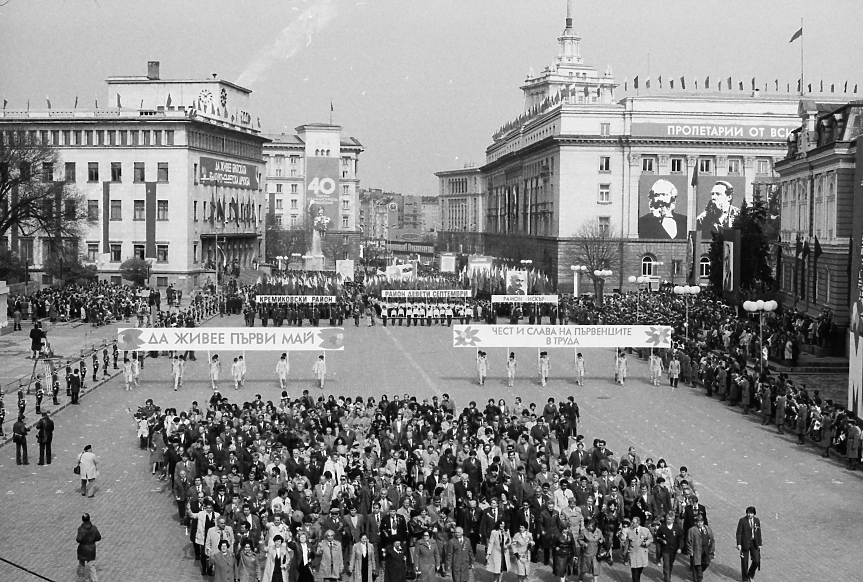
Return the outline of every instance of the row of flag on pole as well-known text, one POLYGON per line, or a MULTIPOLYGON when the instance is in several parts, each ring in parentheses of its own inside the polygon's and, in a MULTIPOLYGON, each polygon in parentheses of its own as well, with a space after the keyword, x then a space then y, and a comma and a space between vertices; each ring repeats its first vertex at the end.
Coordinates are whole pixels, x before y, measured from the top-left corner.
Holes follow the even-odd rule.
POLYGON ((320 272, 310 272, 306 273, 292 274, 278 276, 272 276, 257 279, 258 294, 291 295, 330 295, 340 297, 344 294, 344 280, 341 274, 324 274, 320 272))
MULTIPOLYGON (((226 107, 224 111, 220 108, 215 107, 213 103, 209 103, 209 108, 198 99, 188 108, 195 110, 204 112, 214 116, 222 117, 226 119, 230 118, 231 122, 235 122, 239 123, 239 112, 231 114, 226 107)), ((117 92, 116 97, 116 106, 119 110, 123 108, 121 95, 117 92)), ((47 110, 52 110, 52 102, 49 96, 45 95, 47 110)), ((173 102, 171 94, 169 93, 166 100, 166 107, 170 108, 173 102)), ((77 109, 79 102, 79 98, 76 94, 73 109, 77 109)), ((2 108, 5 111, 8 105, 8 101, 4 96, 2 108)), ((95 109, 99 109, 99 100, 97 95, 94 102, 95 109)), ((30 111, 30 100, 28 99, 26 103, 26 110, 30 111)), ((257 127, 262 127, 259 116, 257 119, 257 127)), ((144 99, 140 104, 140 108, 144 110, 144 99)))
POLYGON ((209 204, 209 208, 204 208, 204 219, 212 223, 222 222, 226 224, 233 222, 239 226, 240 224, 249 225, 257 225, 259 221, 258 215, 258 211, 253 194, 245 195, 239 198, 232 196, 229 202, 224 195, 216 197, 215 193, 211 193, 211 198, 209 204))
MULTIPOLYGON (((687 82, 686 77, 682 76, 678 79, 672 78, 665 78, 668 88, 674 90, 676 81, 679 89, 686 90, 687 82)), ((632 81, 633 90, 639 90, 642 86, 646 89, 651 89, 651 77, 647 77, 642 84, 640 79, 637 75, 632 81)), ((721 92, 724 86, 731 92, 734 88, 734 84, 732 77, 728 77, 724 81, 720 80, 713 85, 721 92)), ((752 91, 759 90, 759 85, 755 77, 752 77, 749 83, 752 91)), ((702 89, 711 89, 711 79, 708 75, 703 81, 702 89)), ((745 91, 745 82, 741 80, 736 84, 739 91, 745 91)), ((662 74, 656 78, 660 90, 664 87, 662 74)), ((774 91, 779 93, 780 87, 779 79, 774 79, 774 91)), ((694 78, 691 83, 696 91, 699 87, 699 78, 694 78)), ((829 93, 835 93, 837 88, 835 83, 831 83, 829 87, 829 93)), ((629 91, 629 82, 627 77, 624 81, 624 91, 629 91)), ((848 93, 849 82, 845 81, 842 92, 848 93)), ((797 92, 801 92, 801 80, 797 79, 797 92)), ((824 92, 825 88, 824 81, 820 81, 820 92, 824 92)), ((810 82, 807 86, 807 93, 812 93, 813 87, 810 82)), ((852 91, 855 95, 858 91, 858 85, 854 84, 852 91)), ((791 84, 787 83, 785 92, 790 92, 791 84)), ((763 91, 768 91, 769 84, 765 83, 763 87, 763 91)))
MULTIPOLYGON (((795 296, 799 296, 800 300, 807 300, 807 278, 806 274, 807 264, 811 268, 812 274, 812 298, 816 299, 817 289, 818 273, 817 266, 819 257, 824 253, 817 237, 812 237, 813 243, 811 249, 809 239, 804 240, 798 235, 795 245, 794 286, 795 296), (798 291, 798 282, 799 284, 799 294, 798 291)), ((781 246, 778 251, 777 264, 781 262, 781 246)))

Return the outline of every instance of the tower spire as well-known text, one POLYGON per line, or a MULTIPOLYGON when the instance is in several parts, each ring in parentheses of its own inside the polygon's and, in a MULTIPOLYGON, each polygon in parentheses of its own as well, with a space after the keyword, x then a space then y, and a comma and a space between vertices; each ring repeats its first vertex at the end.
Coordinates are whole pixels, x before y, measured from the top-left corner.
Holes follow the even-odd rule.
POLYGON ((572 27, 572 13, 571 8, 572 10, 571 4, 572 0, 567 0, 567 8, 566 25, 566 29, 571 31, 572 27))

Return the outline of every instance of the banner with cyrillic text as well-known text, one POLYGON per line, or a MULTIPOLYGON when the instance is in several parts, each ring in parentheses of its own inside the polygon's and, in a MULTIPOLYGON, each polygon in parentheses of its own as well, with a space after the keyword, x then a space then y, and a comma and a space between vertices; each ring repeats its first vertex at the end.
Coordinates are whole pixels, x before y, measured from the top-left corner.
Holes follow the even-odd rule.
POLYGON ((298 303, 336 303, 336 296, 308 295, 257 295, 255 299, 259 303, 273 303, 277 304, 298 303))
POLYGON ((559 299, 558 295, 492 295, 492 303, 558 303, 559 299))
POLYGON ((501 347, 505 348, 528 347, 638 347, 671 348, 672 329, 670 326, 604 325, 453 325, 453 347, 501 347))
POLYGON ((471 297, 472 292, 469 289, 465 290, 457 289, 455 290, 382 290, 381 293, 382 298, 467 298, 471 297))
POLYGON ((206 350, 213 351, 224 350, 233 352, 246 351, 312 351, 327 350, 342 351, 344 347, 344 328, 240 328, 122 328, 118 330, 118 349, 126 351, 177 350, 206 350))

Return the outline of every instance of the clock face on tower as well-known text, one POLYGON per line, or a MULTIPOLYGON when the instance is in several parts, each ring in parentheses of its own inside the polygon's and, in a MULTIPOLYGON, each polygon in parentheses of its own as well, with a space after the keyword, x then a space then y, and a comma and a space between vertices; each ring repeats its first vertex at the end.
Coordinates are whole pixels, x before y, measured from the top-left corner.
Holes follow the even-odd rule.
POLYGON ((199 99, 203 106, 207 107, 206 106, 211 104, 213 100, 212 93, 207 89, 203 89, 199 94, 199 99))
POLYGON ((220 102, 222 107, 226 107, 227 101, 227 93, 225 88, 222 88, 220 94, 220 102))

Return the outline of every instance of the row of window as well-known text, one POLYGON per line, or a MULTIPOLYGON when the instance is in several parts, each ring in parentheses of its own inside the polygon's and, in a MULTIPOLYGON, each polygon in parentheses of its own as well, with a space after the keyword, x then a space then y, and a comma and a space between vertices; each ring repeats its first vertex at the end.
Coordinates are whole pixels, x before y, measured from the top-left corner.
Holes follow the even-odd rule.
POLYGON ((212 152, 258 160, 262 159, 262 145, 254 143, 249 143, 207 133, 196 131, 188 131, 189 147, 212 152))
MULTIPOLYGON (((293 227, 297 226, 299 223, 299 216, 296 214, 290 214, 290 226, 293 227)), ((341 222, 341 228, 349 228, 349 223, 350 217, 343 214, 341 222)), ((282 214, 275 214, 275 221, 278 226, 284 226, 284 219, 282 214)))
MULTIPOLYGON (((275 201, 275 210, 283 210, 283 199, 277 198, 275 201)), ((350 200, 342 200, 342 211, 350 211, 350 200)), ((297 199, 290 199, 290 209, 298 209, 298 203, 297 199)))
MULTIPOLYGON (((743 163, 743 158, 727 158, 727 175, 742 175, 743 163)), ((700 174, 713 174, 716 165, 713 158, 702 157, 698 159, 698 170, 700 174)), ((682 174, 687 171, 684 157, 670 157, 670 174, 682 174)), ((658 157, 643 156, 642 160, 642 173, 653 173, 658 171, 658 157)), ((756 174, 767 175, 771 173, 771 160, 765 159, 757 159, 755 163, 756 174)), ((610 156, 599 156, 599 173, 608 173, 612 171, 610 156)))
POLYGON ((71 129, 63 130, 56 130, 9 130, 0 132, 0 139, 3 145, 20 145, 67 146, 174 146, 175 130, 75 130, 71 129))
MULTIPOLYGON (((146 206, 144 200, 133 200, 133 221, 146 221, 146 206)), ((109 219, 112 221, 120 221, 123 219, 122 214, 122 200, 112 200, 110 202, 109 219)), ((165 221, 169 220, 169 204, 168 200, 157 200, 156 217, 157 221, 165 221)), ((88 200, 88 219, 92 221, 98 221, 100 217, 99 210, 99 200, 88 200)))
MULTIPOLYGON (((109 243, 110 262, 123 262, 123 247, 122 243, 109 243)), ((156 259, 157 263, 168 263, 168 244, 156 244, 156 259)), ((100 253, 99 248, 99 243, 88 243, 88 259, 92 262, 97 261, 100 253)), ((145 244, 133 244, 133 257, 145 260, 145 244)))
MULTIPOLYGON (((342 184, 342 195, 346 196, 350 195, 350 185, 346 184, 342 184)), ((276 191, 275 193, 279 194, 283 193, 283 184, 277 182, 276 187, 276 191)), ((291 194, 298 194, 298 184, 290 184, 291 188, 291 194)))
MULTIPOLYGON (((660 275, 658 269, 663 263, 659 262, 651 255, 646 255, 642 257, 641 268, 641 275, 651 277, 660 275)), ((699 278, 705 278, 709 277, 710 267, 710 262, 708 257, 702 256, 699 262, 699 278)), ((672 276, 677 276, 682 274, 682 260, 676 259, 671 262, 671 272, 672 276)))

